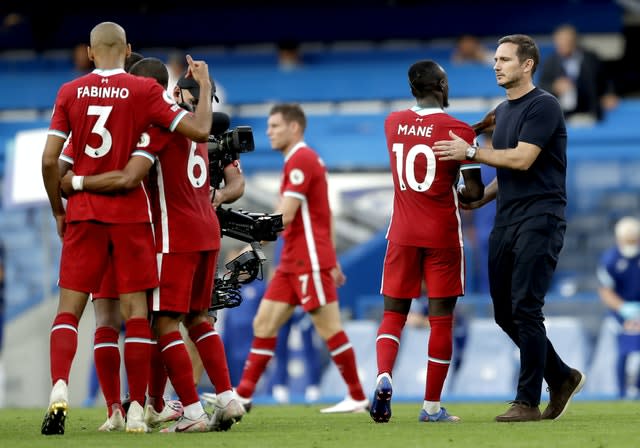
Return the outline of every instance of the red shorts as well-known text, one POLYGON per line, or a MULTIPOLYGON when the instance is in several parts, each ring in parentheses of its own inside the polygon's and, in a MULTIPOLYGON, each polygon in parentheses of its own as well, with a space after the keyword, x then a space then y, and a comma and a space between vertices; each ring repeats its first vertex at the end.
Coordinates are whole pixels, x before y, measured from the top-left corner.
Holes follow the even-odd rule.
POLYGON ((155 261, 155 245, 151 224, 147 223, 121 224, 110 224, 91 221, 69 222, 64 235, 61 258, 59 287, 88 293, 100 290, 102 281, 106 276, 109 264, 113 263, 113 283, 117 293, 128 293, 142 291, 156 287, 159 283, 155 261))
POLYGON ((311 311, 319 307, 337 300, 337 293, 335 283, 329 269, 299 273, 283 272, 279 269, 277 269, 264 294, 265 299, 288 303, 292 305, 301 305, 305 311, 311 311))
POLYGON ((417 298, 423 294, 422 287, 423 279, 426 286, 428 298, 435 298, 456 297, 464 294, 465 280, 465 269, 463 248, 425 248, 409 246, 401 246, 389 241, 385 255, 381 294, 394 298, 417 298))
POLYGON ((113 270, 113 263, 107 263, 107 269, 102 277, 102 281, 100 283, 100 288, 95 292, 91 292, 91 300, 102 299, 120 299, 118 292, 116 288, 116 283, 115 274, 113 270))
POLYGON ((160 286, 153 290, 149 298, 149 310, 154 311, 170 311, 185 314, 191 311, 202 311, 208 309, 211 304, 211 297, 213 289, 218 255, 218 250, 177 253, 158 253, 158 268, 160 279, 160 286))

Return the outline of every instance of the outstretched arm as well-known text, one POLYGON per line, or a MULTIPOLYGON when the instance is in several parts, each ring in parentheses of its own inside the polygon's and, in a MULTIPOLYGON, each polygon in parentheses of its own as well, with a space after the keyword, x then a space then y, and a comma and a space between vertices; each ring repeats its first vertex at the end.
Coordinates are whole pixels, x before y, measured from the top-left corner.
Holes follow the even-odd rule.
MULTIPOLYGON (((499 168, 505 168, 524 171, 528 170, 535 161, 541 151, 540 146, 520 141, 515 148, 496 150, 488 148, 478 148, 473 160, 477 162, 482 163, 499 168)), ((467 148, 469 148, 469 144, 464 140, 451 131, 448 132, 452 140, 445 140, 437 141, 432 148, 439 160, 465 160, 467 148)))
POLYGON ((68 196, 78 191, 86 191, 94 193, 113 193, 129 191, 139 186, 153 164, 152 160, 146 156, 133 156, 129 161, 123 170, 115 170, 97 175, 85 176, 77 176, 70 169, 61 180, 62 189, 68 196))

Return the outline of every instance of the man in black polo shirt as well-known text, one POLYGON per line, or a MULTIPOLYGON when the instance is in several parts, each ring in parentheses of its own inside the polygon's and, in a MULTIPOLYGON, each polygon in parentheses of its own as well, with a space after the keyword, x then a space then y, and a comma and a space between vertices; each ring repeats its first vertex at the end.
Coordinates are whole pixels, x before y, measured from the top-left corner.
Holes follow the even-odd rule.
POLYGON ((497 422, 535 421, 542 419, 557 419, 564 413, 570 400, 583 386, 586 377, 583 373, 566 365, 558 355, 546 335, 543 311, 544 299, 551 282, 563 241, 566 228, 565 213, 566 201, 566 153, 567 133, 562 111, 556 97, 535 87, 532 79, 539 62, 539 51, 533 39, 524 35, 510 35, 499 39, 494 68, 498 85, 505 88, 507 98, 484 118, 487 123, 495 122, 492 145, 494 149, 473 147, 451 132, 452 140, 436 142, 433 149, 440 160, 457 160, 470 159, 497 167, 497 176, 485 189, 484 198, 466 208, 477 208, 497 198, 496 218, 489 242, 489 281, 496 322, 520 349, 520 372, 516 397, 511 406, 505 413, 496 417, 497 422), (550 402, 541 415, 539 408, 543 377, 549 386, 550 402))

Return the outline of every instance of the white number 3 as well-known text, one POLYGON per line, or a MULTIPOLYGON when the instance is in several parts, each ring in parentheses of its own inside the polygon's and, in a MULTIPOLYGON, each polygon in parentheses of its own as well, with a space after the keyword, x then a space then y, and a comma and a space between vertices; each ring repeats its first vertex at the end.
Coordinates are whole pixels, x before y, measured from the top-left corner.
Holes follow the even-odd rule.
POLYGON ((87 144, 84 149, 85 154, 93 158, 99 158, 105 156, 112 149, 112 137, 105 125, 112 110, 112 106, 100 106, 90 105, 87 110, 87 115, 93 115, 98 116, 98 118, 92 129, 92 133, 98 134, 101 138, 102 142, 99 147, 95 148, 87 144))

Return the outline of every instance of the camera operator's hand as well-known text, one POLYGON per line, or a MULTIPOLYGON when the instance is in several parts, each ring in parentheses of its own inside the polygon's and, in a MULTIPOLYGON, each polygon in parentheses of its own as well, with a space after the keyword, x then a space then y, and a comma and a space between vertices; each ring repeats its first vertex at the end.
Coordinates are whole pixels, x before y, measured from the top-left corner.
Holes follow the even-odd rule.
POLYGON ((341 268, 339 262, 336 266, 331 269, 331 274, 335 283, 336 287, 340 287, 344 285, 346 282, 346 277, 341 268))

